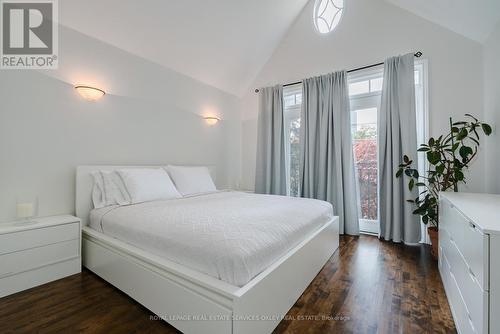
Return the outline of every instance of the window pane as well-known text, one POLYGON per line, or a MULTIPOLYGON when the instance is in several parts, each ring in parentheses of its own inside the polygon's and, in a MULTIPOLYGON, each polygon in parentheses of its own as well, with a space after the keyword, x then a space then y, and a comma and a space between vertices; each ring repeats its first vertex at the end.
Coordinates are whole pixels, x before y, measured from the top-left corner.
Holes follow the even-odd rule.
POLYGON ((284 106, 285 108, 290 106, 295 105, 295 96, 293 95, 285 95, 284 98, 284 106))
POLYGON ((414 75, 415 81, 415 85, 419 85, 420 83, 420 73, 417 69, 417 71, 415 71, 414 75))
POLYGON ((383 78, 381 77, 379 78, 378 78, 370 80, 370 92, 377 92, 382 90, 383 82, 383 78))
POLYGON ((299 197, 299 190, 300 182, 299 177, 300 149, 300 118, 294 118, 290 120, 289 128, 290 130, 290 138, 289 136, 290 144, 290 195, 299 197))
POLYGON ((302 103, 302 94, 300 93, 295 95, 296 97, 296 103, 297 105, 301 105, 302 103))
POLYGON ((369 93, 369 81, 367 80, 368 81, 363 81, 349 84, 349 95, 356 95, 360 94, 369 93))
POLYGON ((289 189, 287 189, 287 193, 292 196, 299 196, 299 174, 300 152, 300 109, 302 101, 302 84, 288 86, 283 89, 285 109, 285 131, 287 158, 286 156, 287 170, 287 176, 289 183, 289 189))
POLYGON ((377 108, 370 108, 366 109, 354 110, 352 113, 352 128, 353 146, 355 163, 358 179, 358 183, 360 195, 361 219, 374 220, 378 220, 377 175, 377 108))

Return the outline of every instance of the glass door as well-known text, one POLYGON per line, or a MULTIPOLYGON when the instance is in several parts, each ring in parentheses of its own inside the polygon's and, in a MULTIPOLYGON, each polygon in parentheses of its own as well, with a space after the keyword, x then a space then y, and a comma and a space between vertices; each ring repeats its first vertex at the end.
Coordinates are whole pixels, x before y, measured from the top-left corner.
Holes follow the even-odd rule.
POLYGON ((360 231, 364 233, 375 234, 379 234, 378 201, 378 164, 377 123, 381 97, 383 74, 381 69, 376 69, 371 71, 352 76, 349 81, 349 89, 351 109, 351 130, 353 143, 354 159, 356 175, 359 209, 359 221, 360 231))
POLYGON ((360 231, 367 233, 379 234, 378 211, 378 161, 377 138, 377 123, 379 99, 372 97, 359 100, 351 108, 351 124, 355 166, 359 199, 360 231))
MULTIPOLYGON (((349 92, 351 108, 351 125, 356 175, 359 198, 360 231, 366 233, 379 234, 378 199, 378 164, 377 121, 379 112, 383 82, 383 67, 379 67, 350 74, 349 79, 349 92)), ((426 141, 428 125, 427 104, 428 95, 427 90, 427 61, 418 61, 415 65, 415 88, 417 124, 417 142, 421 143, 426 141)), ((418 158, 420 171, 425 167, 425 157, 420 153, 418 158)), ((425 227, 422 225, 423 242, 427 242, 425 227)))
POLYGON ((283 89, 285 133, 285 145, 287 164, 287 170, 286 168, 288 183, 287 195, 297 197, 300 195, 300 176, 299 172, 300 156, 300 118, 302 99, 302 87, 301 83, 296 85, 288 86, 283 89))

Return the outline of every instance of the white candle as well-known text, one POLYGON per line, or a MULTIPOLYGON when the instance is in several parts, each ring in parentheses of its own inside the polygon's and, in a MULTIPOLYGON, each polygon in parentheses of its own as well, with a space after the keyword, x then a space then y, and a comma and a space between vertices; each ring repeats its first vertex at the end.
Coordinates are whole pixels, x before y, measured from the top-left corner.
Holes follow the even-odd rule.
POLYGON ((20 218, 28 218, 33 216, 34 209, 33 208, 33 203, 18 203, 17 206, 17 217, 20 218))

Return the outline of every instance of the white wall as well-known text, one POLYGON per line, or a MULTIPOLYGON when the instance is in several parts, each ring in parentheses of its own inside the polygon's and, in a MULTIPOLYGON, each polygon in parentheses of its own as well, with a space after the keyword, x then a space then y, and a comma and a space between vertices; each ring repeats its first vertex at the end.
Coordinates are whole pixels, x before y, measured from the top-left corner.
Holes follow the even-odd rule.
POLYGON ((40 206, 39 215, 74 213, 74 186, 75 166, 85 164, 161 164, 165 163, 217 165, 217 182, 220 187, 234 186, 238 181, 240 166, 240 118, 238 98, 67 28, 60 28, 59 71, 9 70, 0 71, 0 222, 15 217, 16 200, 38 196, 40 206), (101 100, 94 103, 85 101, 78 96, 72 87, 77 83, 96 85, 109 93, 101 100), (214 127, 208 127, 201 116, 209 114, 217 115, 224 120, 214 127))
POLYGON ((487 154, 486 161, 486 179, 488 180, 487 187, 488 192, 500 194, 500 177, 499 173, 500 157, 500 134, 498 130, 500 126, 500 22, 494 31, 488 39, 484 47, 484 82, 485 116, 486 120, 492 124, 494 131, 491 137, 487 141, 485 150, 487 154))
MULTIPOLYGON (((242 187, 253 188, 255 171, 257 96, 253 92, 253 88, 282 83, 293 82, 308 77, 343 69, 349 69, 379 62, 390 56, 421 50, 429 61, 430 87, 430 135, 436 135, 448 129, 448 117, 460 118, 467 112, 481 117, 483 112, 482 46, 479 44, 387 3, 381 0, 349 0, 341 23, 332 34, 325 36, 319 35, 314 29, 312 19, 312 7, 314 1, 310 1, 277 49, 241 102, 243 123, 242 128, 242 187)), ((474 163, 470 177, 469 189, 473 191, 482 191, 485 187, 483 157, 474 163)))

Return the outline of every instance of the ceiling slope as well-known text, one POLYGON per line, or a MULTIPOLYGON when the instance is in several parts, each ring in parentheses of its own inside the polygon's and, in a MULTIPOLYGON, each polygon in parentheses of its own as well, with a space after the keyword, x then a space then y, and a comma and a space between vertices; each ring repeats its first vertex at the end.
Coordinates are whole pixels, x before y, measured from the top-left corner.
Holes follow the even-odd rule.
POLYGON ((241 96, 268 59, 308 0, 168 0, 150 0, 146 1, 128 0, 66 0, 59 2, 59 13, 60 23, 71 28, 186 75, 235 95, 241 96))
POLYGON ((500 20, 500 0, 402 0, 385 0, 388 2, 430 21, 478 42, 484 43, 500 20))

